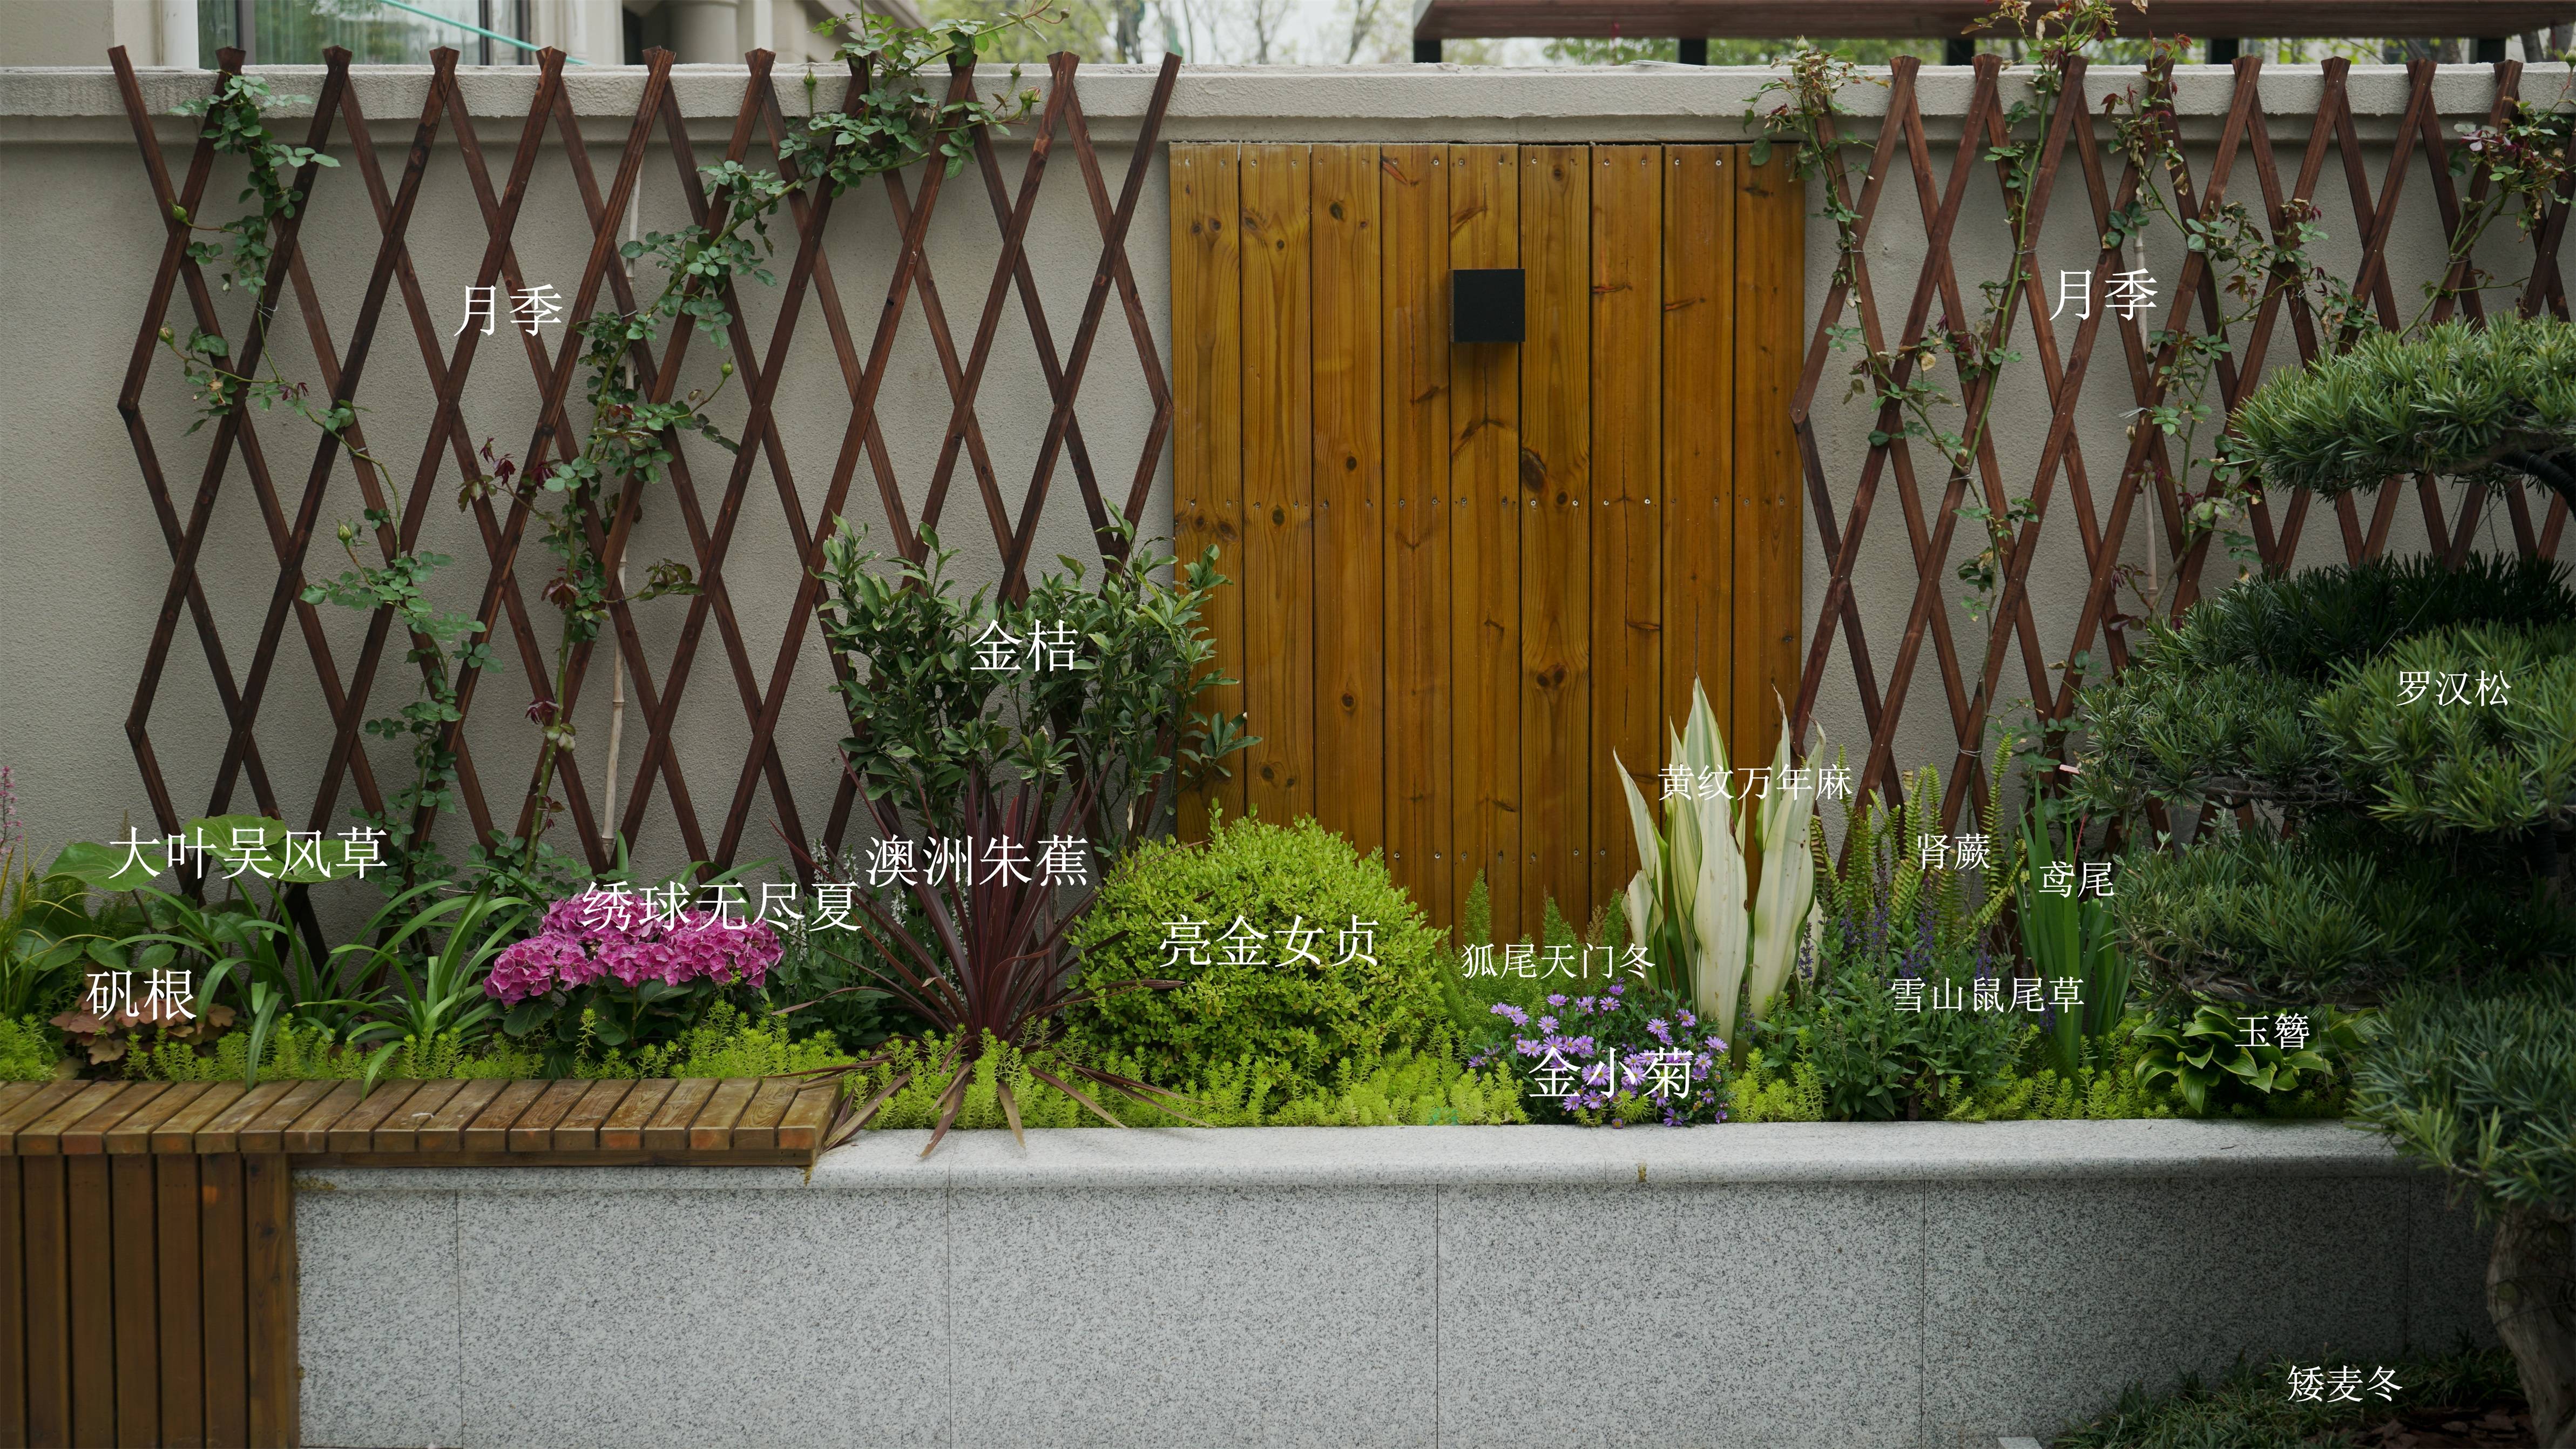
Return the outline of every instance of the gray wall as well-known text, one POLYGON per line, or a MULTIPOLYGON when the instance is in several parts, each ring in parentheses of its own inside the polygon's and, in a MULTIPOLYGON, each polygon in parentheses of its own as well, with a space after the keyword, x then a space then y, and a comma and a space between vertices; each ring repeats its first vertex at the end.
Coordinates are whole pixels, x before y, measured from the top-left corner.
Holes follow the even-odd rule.
MULTIPOLYGON (((16 765, 26 829, 40 853, 150 815, 123 729, 170 564, 114 404, 163 236, 107 72, 0 70, 0 177, 14 203, 0 212, 0 396, 10 440, 0 480, 0 760, 16 765)), ((1523 71, 1391 67, 1322 71, 1190 67, 1180 80, 1165 139, 1396 140, 1703 140, 1739 137, 1762 71, 1665 67, 1523 71)), ((239 676, 276 577, 267 533, 236 461, 199 569, 239 676)), ((797 574, 766 468, 756 471, 727 571, 754 672, 765 681, 797 574)), ((412 225, 409 246, 445 347, 486 233, 446 137, 412 225)), ((153 741, 184 810, 201 809, 225 735, 204 656, 185 620, 152 715, 153 741)), ((710 627, 678 725, 682 764, 711 832, 735 786, 747 725, 719 639, 710 627)), ((779 399, 781 429, 807 511, 817 507, 847 412, 820 314, 808 310, 779 399)), ((333 335, 345 348, 379 236, 353 166, 326 175, 306 226, 306 247, 333 335)), ((1069 148, 1058 147, 1029 244, 1060 348, 1069 340, 1098 251, 1098 232, 1069 148)), ((306 646, 290 622, 258 731, 289 814, 304 814, 329 732, 306 646)), ((420 351, 397 304, 389 308, 360 401, 371 450, 409 487, 430 399, 420 351)), ((948 408, 947 395, 917 307, 906 315, 880 410, 899 473, 916 510, 948 408)), ((1014 509, 1034 460, 1047 396, 1017 307, 1008 312, 978 410, 1014 509)), ((1131 471, 1151 413, 1134 351, 1114 305, 1096 349, 1079 416, 1108 478, 1131 471)), ((971 172, 944 197, 928 248, 961 348, 990 281, 998 231, 971 172)), ((808 643, 779 739, 809 823, 820 824, 842 727, 820 651, 808 643)), ((551 134, 517 238, 522 269, 568 294, 577 281, 587 235, 551 134)), ((530 693, 506 638, 470 737, 496 810, 507 811, 534 755, 519 709, 530 693)), ((1895 496, 1883 490, 1855 582, 1883 678, 1916 577, 1895 496)), ((830 257, 863 349, 894 248, 883 196, 847 197, 831 232, 830 257)), ((528 365, 512 336, 487 338, 464 404, 474 435, 523 453, 534 418, 528 365)), ((1869 241, 1869 260, 1891 328, 1901 319, 1924 248, 1911 179, 1899 170, 1869 241)), ((1113 192, 1126 165, 1151 73, 1087 67, 1082 96, 1113 192)), ((187 436, 188 398, 166 356, 144 392, 144 412, 184 513, 214 429, 187 436)), ((2081 437, 2098 508, 2106 508, 2120 460, 2129 379, 2107 347, 2091 376, 2081 437)), ((2052 525, 2031 579, 2049 662, 2062 658, 2086 577, 2072 527, 2052 525)), ((603 178, 614 164, 641 73, 575 68, 570 91, 603 178)), ((523 68, 467 74, 463 84, 491 165, 503 171, 535 78, 523 68)), ((1168 350, 1166 200, 1158 163, 1128 246, 1159 349, 1168 350)), ((2409 173, 2391 263, 2409 310, 2442 253, 2420 155, 2409 173)), ((426 73, 367 71, 356 85, 388 171, 398 174, 426 73)), ((1997 413, 2006 493, 2028 493, 2046 412, 2027 364, 1997 413)), ((741 90, 738 67, 683 68, 675 83, 703 161, 720 150, 741 90)), ((458 557, 435 591, 451 608, 472 606, 484 550, 447 498, 457 479, 442 462, 428 546, 458 557)), ((1955 254, 1964 289, 2002 271, 2005 242, 1990 171, 1980 168, 1955 254)), ((1928 650, 1916 677, 1897 761, 1948 765, 1955 750, 1928 650)), ((2264 82, 2273 140, 2291 172, 2322 83, 2315 68, 2282 67, 2264 82)), ((1819 401, 1822 452, 1839 493, 1857 478, 1869 423, 1830 374, 1819 401)), ((2039 244, 2042 275, 2091 262, 2094 226, 2070 167, 2039 244)), ((2405 92, 2401 70, 2356 69, 2350 90, 2377 179, 2405 92)), ((945 527, 968 585, 995 576, 996 549, 962 468, 945 527)), ((279 415, 258 424, 288 511, 297 506, 317 435, 305 422, 279 415)), ((1089 551, 1071 474, 1060 466, 1034 558, 1089 551)), ((2358 244, 2339 165, 2326 168, 2323 261, 2347 273, 2358 244)), ((610 672, 604 650, 583 693, 581 763, 597 800, 610 672)), ((1932 69, 1920 88, 1946 171, 1968 74, 1932 69)), ((1837 652, 1817 714, 1828 740, 1865 741, 1847 662, 1837 652)), ((2181 97, 2191 134, 2210 137, 2228 96, 2225 72, 2191 68, 2181 97)), ((2483 67, 2444 70, 2437 98, 2445 117, 2485 115, 2494 87, 2483 67)), ((673 168, 658 144, 644 171, 643 229, 682 219, 673 168)), ((340 564, 329 530, 360 505, 345 461, 333 477, 310 573, 340 564)), ((651 508, 631 557, 691 556, 675 509, 651 508)), ((676 598, 637 607, 657 672, 687 605, 676 598)), ((1831 227, 1809 227, 1809 324, 1833 269, 1831 227)), ((280 316, 281 367, 311 376, 302 316, 291 301, 280 316)), ((144 91, 157 112, 203 90, 198 75, 148 71, 144 91)), ((646 864, 679 863, 664 790, 646 827, 646 864)), ((2169 294, 2181 257, 2171 229, 2159 228, 2142 257, 2169 294)), ((331 645, 345 674, 362 635, 356 616, 324 608, 331 645)), ((1809 638, 1826 576, 1811 521, 1805 551, 1809 638)), ((692 444, 700 492, 712 510, 725 455, 692 444)), ((2340 557, 2331 516, 2319 511, 2302 562, 2340 557)), ((747 288, 754 337, 766 339, 778 293, 747 288)), ((191 124, 170 118, 159 131, 176 167, 184 162, 191 124)), ((1148 531, 1169 529, 1168 462, 1147 511, 1148 531)), ((205 214, 230 217, 233 171, 219 169, 205 214)), ((848 512, 876 516, 874 481, 862 466, 848 512)), ((2422 521, 2410 501, 2391 547, 2420 547, 2422 521)), ((803 74, 781 68, 781 104, 806 109, 803 74)), ((318 70, 275 74, 280 93, 318 91, 318 70)), ((409 695, 399 675, 382 674, 372 714, 409 695)), ((1950 619, 1973 663, 1983 634, 1953 605, 1950 619)), ((2528 72, 2525 94, 2555 94, 2565 67, 2528 72)), ((545 572, 532 555, 522 565, 542 632, 551 612, 532 597, 545 572)), ((748 848, 775 849, 764 793, 748 848)), ((238 338, 248 307, 239 294, 222 299, 227 330, 238 338)), ((1864 115, 1885 105, 1885 91, 1864 85, 1847 98, 1864 115)), ((2094 99, 2136 75, 2108 69, 2088 81, 2094 99)), ((2143 521, 2131 529, 2123 556, 2146 568, 2143 521)), ((712 382, 713 349, 696 348, 692 380, 712 382)), ((2005 699, 2026 693, 2018 659, 2005 670, 2005 699)), ((2240 160, 2235 195, 2254 196, 2250 162, 2240 160)), ((627 774, 643 735, 630 706, 627 774)), ((386 749, 377 768, 390 782, 404 764, 386 749)), ((2492 269, 2522 275, 2500 245, 2492 269)), ((1978 546, 1965 525, 1953 561, 1978 546)))
POLYGON ((1593 1132, 1571 1127, 1033 1130, 1025 1150, 1000 1131, 957 1132, 924 1160, 925 1132, 864 1133, 803 1176, 793 1169, 320 1169, 297 1178, 304 1437, 332 1445, 971 1445, 1690 1446, 1694 1449, 1974 1449, 2100 1414, 2127 1383, 2222 1372, 2238 1353, 2365 1367, 2492 1337, 2480 1302, 2485 1241, 2436 1179, 2340 1123, 2122 1122, 1788 1124, 1593 1132))

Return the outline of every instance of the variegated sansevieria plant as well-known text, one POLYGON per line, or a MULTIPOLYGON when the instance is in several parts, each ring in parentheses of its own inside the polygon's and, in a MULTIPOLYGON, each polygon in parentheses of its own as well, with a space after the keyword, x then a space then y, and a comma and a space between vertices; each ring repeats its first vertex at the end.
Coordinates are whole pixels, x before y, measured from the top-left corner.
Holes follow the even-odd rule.
MULTIPOLYGON (((1674 988, 1687 993, 1699 1014, 1729 1041, 1735 1041, 1740 1000, 1759 1020, 1785 984, 1814 911, 1814 873, 1805 845, 1816 799, 1813 793, 1786 790, 1791 760, 1786 720, 1762 798, 1743 801, 1694 789, 1662 800, 1664 826, 1659 831, 1647 803, 1623 765, 1621 771, 1642 866, 1626 890, 1626 912, 1632 936, 1674 988), (1756 883, 1749 859, 1757 847, 1763 868, 1756 883)), ((1691 782, 1732 778, 1726 748, 1703 689, 1694 681, 1691 713, 1680 735, 1668 734, 1670 764, 1689 770, 1691 782)))

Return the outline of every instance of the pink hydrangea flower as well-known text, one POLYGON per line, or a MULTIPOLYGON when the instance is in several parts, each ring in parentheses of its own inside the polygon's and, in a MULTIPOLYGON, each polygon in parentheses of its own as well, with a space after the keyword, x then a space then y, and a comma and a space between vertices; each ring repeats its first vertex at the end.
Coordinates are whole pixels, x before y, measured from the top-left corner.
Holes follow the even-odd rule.
POLYGON ((630 989, 649 979, 680 987, 698 983, 760 987, 784 953, 777 931, 764 923, 721 920, 717 913, 683 910, 658 916, 594 889, 554 903, 546 912, 539 932, 503 950, 484 984, 487 994, 510 1005, 559 989, 574 989, 607 977, 630 989))

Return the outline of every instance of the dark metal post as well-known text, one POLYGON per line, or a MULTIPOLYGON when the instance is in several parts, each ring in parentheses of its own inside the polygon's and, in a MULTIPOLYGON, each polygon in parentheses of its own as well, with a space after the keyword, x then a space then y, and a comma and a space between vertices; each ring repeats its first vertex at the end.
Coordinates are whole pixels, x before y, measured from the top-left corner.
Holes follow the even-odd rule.
POLYGON ((2475 40, 2474 59, 2478 64, 2499 64, 2507 59, 2507 41, 2505 37, 2482 37, 2475 40))
POLYGON ((2206 60, 2210 65, 2232 65, 2241 55, 2241 39, 2233 37, 2212 37, 2207 41, 2206 60))
POLYGON ((1683 37, 1678 40, 1678 61, 1686 65, 1705 66, 1709 64, 1708 53, 1708 40, 1704 37, 1683 37))
POLYGON ((1422 37, 1417 35, 1413 43, 1413 62, 1418 63, 1439 63, 1442 58, 1442 41, 1436 37, 1422 37))
POLYGON ((1956 66, 1973 65, 1976 53, 1975 40, 1965 37, 1955 37, 1945 41, 1944 64, 1956 66))

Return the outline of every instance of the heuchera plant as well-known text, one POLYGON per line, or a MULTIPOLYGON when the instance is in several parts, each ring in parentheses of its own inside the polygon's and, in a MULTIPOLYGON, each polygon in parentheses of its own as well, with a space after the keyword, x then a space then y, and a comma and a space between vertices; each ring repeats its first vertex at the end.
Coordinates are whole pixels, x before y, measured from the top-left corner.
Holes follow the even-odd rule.
POLYGON ((1720 1061, 1728 1047, 1686 1006, 1612 983, 1603 994, 1574 997, 1551 993, 1535 1021, 1526 1008, 1498 1001, 1490 1010, 1512 1024, 1506 1039, 1480 1047, 1467 1058, 1471 1070, 1503 1062, 1525 1083, 1536 1085, 1560 1063, 1575 1074, 1563 1096, 1529 1094, 1525 1099, 1533 1120, 1619 1126, 1659 1118, 1668 1127, 1725 1121, 1720 1061), (1687 1087, 1677 1092, 1671 1059, 1675 1053, 1688 1054, 1687 1087))
POLYGON ((732 987, 758 991, 784 952, 779 936, 768 924, 726 922, 715 912, 654 912, 620 893, 593 890, 554 903, 537 933, 503 950, 485 982, 485 992, 508 1007, 503 1030, 520 1039, 551 1028, 557 1048, 574 1051, 584 1044, 614 1046, 674 1036, 690 1024, 710 997, 732 987))

